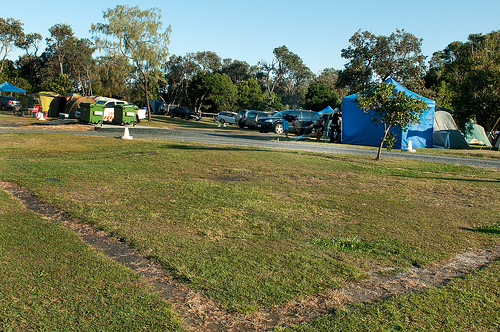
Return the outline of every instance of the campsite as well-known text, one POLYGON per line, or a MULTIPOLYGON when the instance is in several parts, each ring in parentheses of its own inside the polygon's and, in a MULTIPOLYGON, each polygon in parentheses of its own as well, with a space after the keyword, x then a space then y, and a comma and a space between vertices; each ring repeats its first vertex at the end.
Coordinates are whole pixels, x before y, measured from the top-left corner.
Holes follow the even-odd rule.
POLYGON ((500 107, 500 30, 494 30, 493 7, 454 4, 455 16, 446 8, 391 4, 392 16, 382 3, 364 2, 353 11, 346 5, 325 1, 297 6, 274 3, 202 3, 198 6, 157 2, 146 9, 125 4, 109 8, 83 6, 78 10, 32 2, 25 11, 6 3, 0 22, 0 90, 0 117, 0 331, 200 331, 204 332, 465 331, 497 331, 500 327, 500 107), (222 114, 235 114, 235 124, 220 120, 222 114), (290 17, 315 24, 290 25, 290 17), (241 24, 251 14, 258 18, 251 24, 241 24), (441 23, 427 27, 422 20, 441 23))
MULTIPOLYGON (((129 243, 144 256, 161 263, 160 270, 194 293, 184 298, 189 314, 180 316, 196 324, 235 324, 243 331, 306 323, 307 329, 313 331, 315 324, 334 324, 337 317, 326 315, 331 305, 347 303, 346 294, 328 293, 367 280, 367 272, 383 268, 393 269, 395 286, 398 275, 418 266, 424 271, 432 264, 440 264, 467 249, 493 248, 497 242, 498 170, 385 158, 375 165, 371 158, 306 152, 278 151, 266 148, 137 139, 125 141, 110 137, 62 136, 46 133, 2 134, 4 138, 1 181, 15 182, 47 203, 63 211, 65 215, 82 222, 81 227, 94 224, 96 235, 104 231, 112 236, 107 242, 129 243), (285 315, 287 304, 295 303, 302 314, 285 315), (282 318, 269 326, 257 317, 282 318), (320 299, 325 298, 324 309, 312 310, 320 299), (167 175, 157 169, 157 164, 169 170, 167 175), (68 144, 50 144, 63 139, 68 144), (273 310, 284 313, 274 317, 273 310), (295 167, 288 167, 292 159, 295 167)), ((34 268, 45 277, 36 282, 64 284, 68 281, 74 287, 92 288, 89 315, 109 315, 120 296, 102 293, 107 284, 79 283, 79 269, 71 279, 58 279, 61 271, 39 266, 34 268), (102 301, 111 307, 106 309, 96 304, 102 301)), ((441 315, 439 297, 454 301, 451 289, 445 286, 439 295, 428 295, 424 290, 394 298, 399 308, 418 301, 423 308, 432 308, 432 315, 421 313, 423 321, 441 315)), ((64 325, 74 321, 57 313, 64 303, 52 307, 55 297, 70 297, 77 308, 83 306, 79 290, 65 294, 40 293, 40 305, 47 309, 55 323, 64 325)), ((188 122, 159 115, 154 117, 158 124, 174 129, 178 126, 210 126, 216 131, 251 132, 240 128, 220 128, 213 122, 188 122)), ((496 318, 495 290, 483 289, 491 299, 488 311, 473 313, 454 312, 449 318, 466 316, 488 325, 492 323, 477 316, 496 318)), ((473 279, 467 279, 451 287, 469 287, 462 283, 492 284, 496 265, 492 264, 473 279)), ((142 281, 133 285, 134 293, 127 295, 129 305, 118 311, 131 313, 149 290, 141 288, 142 281)), ((155 310, 140 314, 152 324, 159 319, 175 327, 171 314, 153 316, 155 310)), ((34 241, 31 251, 54 246, 52 238, 44 235, 45 240, 34 241)), ((348 321, 359 315, 355 306, 339 313, 348 321)), ((58 226, 55 215, 50 227, 62 230, 73 223, 69 220, 58 226)), ((161 308, 164 300, 148 294, 148 299, 161 308)), ((52 326, 48 317, 32 316, 47 326, 52 326)), ((385 310, 368 304, 362 310, 385 310)), ((447 324, 468 324, 469 320, 451 321, 447 324)), ((417 307, 410 305, 413 309, 404 315, 415 315, 417 307)), ((392 318, 384 323, 405 324, 392 318)), ((53 257, 66 256, 66 248, 53 257)), ((66 265, 73 266, 73 261, 64 259, 66 265)), ((290 140, 296 144, 317 144, 290 140)), ((91 229, 84 228, 84 234, 91 234, 91 229)), ((448 149, 424 149, 452 152, 448 149)), ((11 322, 20 322, 10 315, 11 322)), ((28 315, 30 309, 20 309, 28 315)), ((125 324, 122 318, 115 324, 125 324)), ((136 324, 146 324, 138 318, 136 324)))

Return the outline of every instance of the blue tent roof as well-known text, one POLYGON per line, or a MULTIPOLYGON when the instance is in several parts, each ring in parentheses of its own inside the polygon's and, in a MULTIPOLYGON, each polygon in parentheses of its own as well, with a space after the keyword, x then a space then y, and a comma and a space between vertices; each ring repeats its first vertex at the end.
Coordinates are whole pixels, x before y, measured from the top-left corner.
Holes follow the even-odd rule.
POLYGON ((0 91, 5 92, 23 93, 27 92, 26 91, 22 89, 16 87, 7 82, 3 82, 5 83, 0 84, 0 91))
POLYGON ((329 106, 326 107, 322 110, 317 113, 321 114, 324 114, 333 113, 333 109, 329 106))
MULTIPOLYGON (((372 120, 373 116, 369 110, 367 113, 358 108, 355 99, 357 95, 353 94, 342 98, 342 143, 349 144, 371 146, 379 146, 381 138, 383 137, 383 127, 380 123, 374 124, 372 120)), ((397 140, 393 147, 396 149, 407 148, 408 141, 412 141, 412 148, 433 148, 433 134, 434 118, 435 102, 427 98, 421 96, 407 89, 391 78, 387 78, 383 83, 391 83, 395 85, 397 91, 402 91, 416 99, 423 99, 429 108, 423 112, 419 123, 408 127, 406 131, 401 130, 399 127, 391 129, 390 132, 394 132, 397 136, 397 140)))

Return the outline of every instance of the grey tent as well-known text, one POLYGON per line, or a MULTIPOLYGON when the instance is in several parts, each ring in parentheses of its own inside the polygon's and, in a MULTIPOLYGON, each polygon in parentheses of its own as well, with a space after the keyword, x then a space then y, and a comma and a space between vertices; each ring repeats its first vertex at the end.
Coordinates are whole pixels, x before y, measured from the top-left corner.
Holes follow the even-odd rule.
POLYGON ((434 115, 434 125, 433 142, 433 146, 439 148, 468 148, 469 146, 459 130, 450 112, 437 106, 434 115))

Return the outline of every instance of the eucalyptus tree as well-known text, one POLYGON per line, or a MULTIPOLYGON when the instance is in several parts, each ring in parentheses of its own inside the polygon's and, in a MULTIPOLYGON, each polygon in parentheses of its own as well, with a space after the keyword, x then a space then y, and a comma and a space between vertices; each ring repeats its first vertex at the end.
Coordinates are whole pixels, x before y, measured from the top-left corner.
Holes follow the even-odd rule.
POLYGON ((103 50, 111 55, 120 55, 125 57, 133 64, 140 74, 142 78, 142 84, 148 110, 148 121, 151 121, 151 111, 149 105, 149 98, 148 94, 149 88, 149 78, 151 74, 160 69, 163 64, 167 61, 169 40, 171 31, 170 25, 164 30, 162 26, 160 9, 156 8, 140 10, 138 6, 134 7, 130 7, 125 5, 118 5, 113 9, 108 8, 103 14, 103 18, 108 22, 92 24, 91 31, 96 35, 95 39, 96 45, 99 50, 103 50))
POLYGON ((110 97, 114 94, 121 95, 129 95, 132 83, 130 79, 133 68, 132 64, 128 60, 128 59, 118 54, 114 55, 115 56, 107 55, 98 57, 95 62, 95 70, 93 74, 97 76, 94 85, 94 93, 110 97))
POLYGON ((51 86, 57 86, 61 92, 67 93, 71 90, 75 92, 79 92, 85 95, 92 93, 92 85, 90 75, 91 68, 94 61, 92 56, 95 50, 94 46, 90 40, 85 38, 80 39, 74 36, 72 27, 66 23, 59 23, 49 28, 50 37, 46 38, 47 46, 44 52, 41 56, 41 83, 47 90, 51 86), (71 84, 68 88, 66 83, 68 79, 71 84), (64 85, 59 83, 64 81, 64 85))
POLYGON ((414 90, 420 89, 423 84, 422 78, 426 72, 425 57, 421 52, 422 39, 416 37, 412 34, 398 28, 395 32, 388 36, 377 36, 367 31, 357 31, 349 40, 351 46, 341 51, 341 56, 348 61, 339 76, 339 85, 347 88, 351 94, 365 89, 374 83, 383 81, 389 77, 414 90))
POLYGON ((0 75, 4 68, 5 62, 12 48, 16 47, 16 43, 19 43, 24 37, 24 31, 22 25, 23 25, 20 21, 13 18, 9 18, 5 19, 0 16, 0 55, 1 59, 0 70, 0 75))
POLYGON ((73 40, 75 37, 71 26, 64 22, 55 25, 49 28, 49 31, 52 37, 46 38, 47 46, 46 53, 50 53, 54 55, 59 71, 60 75, 66 74, 64 69, 64 65, 69 53, 71 53, 74 47, 73 40))
POLYGON ((31 86, 41 84, 41 79, 40 70, 42 66, 41 60, 38 53, 42 39, 42 35, 38 33, 29 33, 16 43, 17 47, 24 50, 25 54, 20 55, 17 61, 16 60, 16 65, 19 71, 21 76, 25 78, 31 86))
POLYGON ((199 73, 212 74, 217 72, 221 72, 221 65, 222 61, 216 53, 211 51, 202 51, 204 52, 188 53, 184 56, 179 56, 173 55, 169 57, 168 61, 164 64, 164 68, 166 85, 163 89, 170 103, 177 104, 184 104, 188 103, 188 86, 193 77, 199 73))
POLYGON ((188 86, 190 81, 199 70, 198 65, 188 56, 183 56, 171 55, 168 60, 164 65, 164 78, 167 85, 162 89, 168 101, 173 104, 186 104, 188 101, 188 86))
POLYGON ((492 130, 500 117, 500 31, 493 31, 486 34, 470 34, 466 42, 451 42, 444 50, 434 53, 431 68, 426 78, 430 87, 436 91, 441 98, 440 103, 446 102, 451 105, 443 105, 453 108, 460 120, 473 119, 487 130, 492 130))
POLYGON ((235 85, 237 85, 252 78, 252 67, 248 63, 244 61, 234 60, 226 58, 227 59, 223 59, 222 66, 220 70, 220 73, 228 75, 231 79, 235 85))
POLYGON ((343 88, 338 85, 340 70, 332 68, 324 68, 319 74, 316 78, 314 78, 313 82, 326 86, 329 90, 333 92, 340 98, 341 98, 347 95, 347 89, 343 88))
POLYGON ((263 90, 267 90, 269 94, 275 93, 280 97, 283 102, 288 104, 294 108, 304 103, 305 94, 308 86, 314 76, 311 70, 304 64, 302 59, 296 54, 292 52, 285 46, 274 48, 273 53, 275 57, 271 63, 263 61, 259 62, 258 66, 259 70, 257 74, 258 79, 262 85, 263 90))

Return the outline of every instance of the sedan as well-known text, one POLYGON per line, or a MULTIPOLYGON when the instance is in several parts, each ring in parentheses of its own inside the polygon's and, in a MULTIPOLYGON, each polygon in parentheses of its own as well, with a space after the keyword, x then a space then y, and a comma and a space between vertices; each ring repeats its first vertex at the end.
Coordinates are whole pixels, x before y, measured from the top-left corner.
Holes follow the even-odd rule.
POLYGON ((5 111, 6 110, 11 110, 16 111, 20 109, 21 107, 21 103, 17 98, 10 96, 0 96, 0 109, 5 111))

